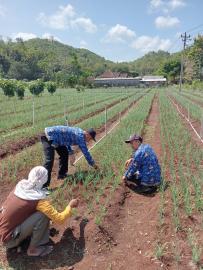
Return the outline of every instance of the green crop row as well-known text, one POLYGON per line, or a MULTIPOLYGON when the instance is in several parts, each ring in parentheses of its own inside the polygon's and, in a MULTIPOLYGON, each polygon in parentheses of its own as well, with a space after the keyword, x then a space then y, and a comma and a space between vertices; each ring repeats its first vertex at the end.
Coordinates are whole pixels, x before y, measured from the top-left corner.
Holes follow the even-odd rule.
MULTIPOLYGON (((45 126, 61 124, 65 124, 65 118, 63 114, 57 117, 53 117, 53 119, 50 115, 46 120, 38 121, 36 121, 36 125, 33 127, 20 127, 17 129, 12 130, 7 132, 7 134, 2 133, 0 137, 1 139, 1 144, 6 144, 4 143, 8 141, 11 142, 18 139, 24 138, 28 138, 32 136, 34 136, 41 132, 44 128, 45 126)), ((122 96, 118 95, 108 100, 101 101, 97 104, 93 104, 92 106, 84 107, 84 109, 80 107, 80 108, 75 105, 72 105, 72 112, 68 113, 67 114, 67 118, 70 123, 79 119, 90 113, 95 112, 101 109, 105 109, 105 106, 109 105, 114 102, 119 102, 122 97, 122 99, 126 98, 126 95, 122 96), (78 108, 78 110, 75 109, 78 108)), ((130 96, 132 96, 139 92, 134 91, 130 96)), ((12 122, 7 119, 7 123, 12 122)), ((1 123, 2 127, 3 123, 1 123)), ((144 90, 143 93, 145 92, 144 90)))
MULTIPOLYGON (((16 181, 18 176, 18 172, 27 168, 31 168, 30 167, 32 163, 32 166, 43 163, 42 162, 42 151, 40 143, 36 143, 36 144, 18 153, 14 156, 11 156, 7 157, 1 161, 0 168, 0 178, 3 182, 6 177, 6 179, 10 179, 12 181, 16 181)), ((116 116, 120 111, 125 109, 128 108, 129 104, 140 97, 141 94, 138 94, 134 96, 115 105, 107 112, 107 120, 108 120, 116 116)), ((104 112, 101 112, 101 113, 92 117, 77 125, 78 126, 85 129, 91 126, 92 126, 96 128, 100 128, 103 124, 105 119, 104 112)), ((143 92, 142 95, 144 94, 143 92)))
POLYGON ((200 105, 196 104, 192 101, 176 92, 172 92, 173 97, 175 97, 175 98, 182 107, 189 113, 190 117, 191 117, 195 120, 201 121, 203 117, 203 109, 200 105))
MULTIPOLYGON (((84 96, 84 100, 81 96, 78 97, 76 92, 75 96, 67 100, 68 96, 63 100, 53 104, 52 106, 45 106, 41 104, 37 109, 35 104, 34 107, 34 115, 35 121, 34 126, 37 126, 41 122, 51 119, 59 118, 59 117, 64 119, 66 115, 68 115, 73 112, 78 112, 78 114, 87 114, 91 109, 95 110, 103 106, 107 103, 112 102, 115 100, 120 100, 118 99, 127 96, 125 95, 109 95, 108 100, 103 94, 98 96, 96 100, 94 97, 89 97, 89 95, 84 96)), ((10 115, 11 114, 5 114, 0 116, 1 121, 0 126, 0 133, 7 133, 16 128, 32 127, 33 123, 33 104, 31 104, 30 108, 27 112, 23 110, 18 113, 10 115)), ((58 99, 53 99, 54 103, 58 99)))
MULTIPOLYGON (((195 215, 200 217, 203 207, 202 194, 203 182, 202 184, 203 174, 202 165, 203 155, 203 151, 193 140, 189 132, 183 124, 181 119, 170 100, 166 98, 166 93, 160 93, 160 110, 161 132, 162 150, 164 154, 162 168, 162 172, 165 177, 164 182, 170 181, 169 192, 170 190, 170 198, 172 205, 172 212, 170 212, 173 226, 174 237, 169 244, 174 253, 174 257, 178 263, 183 254, 176 254, 181 240, 179 238, 179 231, 185 231, 189 236, 189 228, 192 233, 192 235, 198 237, 198 232, 195 228, 195 224, 190 228, 185 225, 190 218, 195 215)), ((160 214, 160 227, 164 224, 165 215, 167 208, 171 206, 168 201, 169 199, 163 188, 161 193, 160 214)), ((195 243, 197 254, 193 256, 191 250, 191 257, 194 263, 198 263, 193 258, 199 254, 201 244, 195 243)), ((173 95, 177 98, 177 93, 173 95)), ((192 246, 189 243, 188 241, 188 246, 192 246)))

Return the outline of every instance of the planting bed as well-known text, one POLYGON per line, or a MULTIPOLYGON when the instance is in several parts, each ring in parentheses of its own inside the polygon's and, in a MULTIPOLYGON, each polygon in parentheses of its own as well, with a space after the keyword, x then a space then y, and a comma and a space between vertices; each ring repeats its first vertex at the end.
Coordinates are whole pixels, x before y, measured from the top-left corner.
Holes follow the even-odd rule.
MULTIPOLYGON (((176 270, 201 269, 203 261, 202 252, 203 239, 202 228, 202 211, 203 147, 194 139, 190 129, 177 112, 171 99, 177 104, 182 104, 185 113, 182 98, 187 99, 176 93, 171 93, 163 89, 130 92, 130 97, 122 101, 109 106, 107 127, 108 131, 118 124, 106 137, 91 150, 93 156, 101 170, 95 171, 87 167, 86 161, 82 158, 77 164, 77 169, 70 168, 70 174, 65 181, 60 183, 55 180, 57 161, 54 167, 52 186, 54 190, 51 196, 52 201, 59 210, 63 209, 71 198, 78 197, 80 201, 80 206, 73 217, 63 225, 53 227, 60 232, 52 238, 54 246, 54 252, 45 258, 35 259, 26 257, 25 250, 20 254, 16 254, 15 251, 6 253, 4 249, 0 248, 0 269, 51 269, 104 270, 124 269, 135 270, 139 269, 154 270, 163 269, 176 270), (157 153, 162 169, 163 182, 159 192, 152 196, 146 196, 140 195, 125 187, 121 183, 125 160, 129 158, 131 150, 123 141, 134 132, 142 134, 145 143, 149 143, 157 153)), ((19 179, 25 177, 30 168, 42 162, 41 144, 37 143, 1 160, 1 202, 19 179)), ((95 127, 98 132, 98 139, 105 135, 104 111, 85 117, 78 125, 84 128, 90 125, 95 127)), ((199 107, 193 108, 200 105, 193 103, 191 105, 191 117, 199 122, 199 107)), ((78 152, 77 157, 82 153, 78 152)))

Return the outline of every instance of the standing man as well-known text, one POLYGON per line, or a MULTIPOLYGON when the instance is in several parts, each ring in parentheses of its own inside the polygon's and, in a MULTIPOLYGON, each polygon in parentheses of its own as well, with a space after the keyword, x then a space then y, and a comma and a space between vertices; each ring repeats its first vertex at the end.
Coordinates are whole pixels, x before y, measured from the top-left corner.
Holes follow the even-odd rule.
POLYGON ((161 171, 156 154, 150 145, 142 143, 143 139, 138 135, 134 134, 127 140, 125 142, 130 144, 134 152, 131 158, 125 162, 125 167, 126 171, 122 179, 127 186, 130 181, 137 185, 136 189, 138 192, 147 194, 152 193, 156 191, 161 182, 161 171))
MULTIPOLYGON (((44 187, 49 187, 51 179, 51 174, 53 166, 54 161, 55 149, 59 156, 59 164, 58 179, 63 179, 67 177, 68 167, 68 161, 69 155, 73 155, 74 153, 71 146, 78 145, 85 157, 89 165, 96 169, 98 168, 90 154, 87 147, 87 143, 93 140, 95 141, 96 134, 95 129, 91 128, 85 131, 77 127, 61 126, 54 126, 45 128, 45 135, 41 137, 41 142, 42 142, 45 159, 44 166, 48 171, 48 180, 44 187)), ((74 157, 71 162, 74 163, 74 157)))

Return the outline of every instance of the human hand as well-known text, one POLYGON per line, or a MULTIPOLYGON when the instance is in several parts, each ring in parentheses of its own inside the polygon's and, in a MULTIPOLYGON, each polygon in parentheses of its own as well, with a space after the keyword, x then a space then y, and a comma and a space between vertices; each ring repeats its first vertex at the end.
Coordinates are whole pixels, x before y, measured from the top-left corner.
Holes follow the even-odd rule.
POLYGON ((99 169, 98 165, 94 164, 93 167, 95 170, 99 170, 99 169))
POLYGON ((74 166, 75 159, 75 155, 73 154, 69 156, 70 165, 73 166, 74 166))
POLYGON ((127 179, 124 175, 122 178, 122 184, 127 185, 127 179))
POLYGON ((73 199, 69 202, 69 206, 72 208, 74 208, 78 207, 79 203, 79 200, 77 199, 73 199))
POLYGON ((132 161, 132 158, 128 159, 125 163, 125 169, 128 169, 129 166, 132 161))

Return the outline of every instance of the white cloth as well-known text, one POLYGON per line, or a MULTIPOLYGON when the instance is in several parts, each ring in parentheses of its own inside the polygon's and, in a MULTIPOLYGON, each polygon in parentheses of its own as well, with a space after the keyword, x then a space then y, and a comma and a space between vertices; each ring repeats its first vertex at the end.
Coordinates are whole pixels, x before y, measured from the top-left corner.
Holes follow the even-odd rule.
POLYGON ((44 184, 47 182, 48 176, 48 170, 41 166, 37 166, 32 169, 29 174, 28 179, 24 179, 19 182, 16 186, 14 193, 16 196, 22 199, 27 200, 40 200, 46 198, 46 191, 42 189, 44 184))

